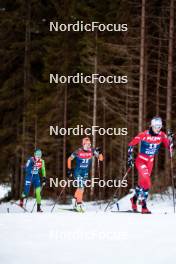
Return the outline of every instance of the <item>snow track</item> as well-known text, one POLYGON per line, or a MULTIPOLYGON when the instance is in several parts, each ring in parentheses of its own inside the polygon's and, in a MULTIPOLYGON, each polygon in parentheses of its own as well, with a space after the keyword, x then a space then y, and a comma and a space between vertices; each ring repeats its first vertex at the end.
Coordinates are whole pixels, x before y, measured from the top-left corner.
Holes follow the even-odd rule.
POLYGON ((174 214, 166 215, 152 215, 130 214, 100 213, 91 212, 82 214, 77 214, 70 212, 61 212, 52 214, 48 213, 38 214, 37 213, 31 214, 2 214, 0 218, 0 255, 1 263, 6 264, 24 264, 39 263, 46 264, 50 263, 55 264, 74 263, 95 264, 99 263, 103 264, 112 263, 110 264, 121 263, 130 264, 132 263, 141 264, 153 263, 157 264, 175 263, 176 251, 175 252, 176 236, 176 218, 174 214))
MULTIPOLYGON (((8 203, 0 205, 0 262, 3 264, 29 264, 33 263, 52 264, 108 264, 115 264, 119 263, 128 264, 167 264, 175 264, 176 254, 175 246, 176 244, 176 215, 173 214, 172 201, 170 198, 161 199, 161 196, 156 195, 154 199, 150 201, 149 207, 154 213, 149 215, 105 212, 103 210, 106 205, 102 205, 102 210, 96 205, 92 203, 85 203, 87 212, 82 214, 58 209, 61 207, 72 208, 68 206, 57 205, 53 213, 49 213, 52 207, 53 201, 44 201, 43 204, 44 213, 24 213, 22 209, 8 203), (11 213, 6 213, 8 207, 11 213), (167 210, 167 214, 163 213, 167 210)), ((129 196, 127 196, 119 202, 120 208, 124 210, 129 209, 129 196)), ((32 208, 34 200, 29 200, 27 206, 28 209, 32 208)))

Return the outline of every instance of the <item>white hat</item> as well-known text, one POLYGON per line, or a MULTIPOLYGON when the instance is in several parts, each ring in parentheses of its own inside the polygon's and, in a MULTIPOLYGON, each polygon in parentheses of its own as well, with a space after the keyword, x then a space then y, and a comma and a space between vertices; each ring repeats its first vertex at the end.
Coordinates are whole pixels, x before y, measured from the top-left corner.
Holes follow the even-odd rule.
POLYGON ((162 126, 162 119, 159 117, 154 117, 153 119, 152 117, 151 124, 152 127, 160 128, 161 130, 162 126))

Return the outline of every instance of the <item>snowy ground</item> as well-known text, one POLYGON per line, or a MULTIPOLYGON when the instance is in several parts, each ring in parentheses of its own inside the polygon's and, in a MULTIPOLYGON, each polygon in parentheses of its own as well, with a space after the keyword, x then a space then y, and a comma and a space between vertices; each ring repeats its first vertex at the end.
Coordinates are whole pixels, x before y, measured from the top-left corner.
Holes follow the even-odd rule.
POLYGON ((4 198, 8 193, 11 189, 11 187, 7 185, 3 184, 1 184, 0 187, 0 199, 4 198))
MULTIPOLYGON (((0 204, 0 262, 4 264, 29 264, 33 263, 70 264, 74 263, 81 264, 108 264, 112 264, 121 263, 128 264, 136 263, 145 264, 152 263, 157 264, 175 263, 176 255, 176 216, 173 212, 171 197, 165 196, 155 195, 149 204, 149 208, 154 212, 150 215, 122 213, 104 212, 105 204, 100 207, 91 203, 85 204, 87 210, 84 214, 61 210, 58 208, 69 208, 72 206, 57 205, 53 214, 50 213, 53 201, 44 201, 43 205, 44 213, 23 213, 23 210, 17 206, 9 203, 4 204, 0 204), (8 208, 11 213, 6 213, 8 208)), ((129 200, 130 194, 118 202, 121 210, 129 209, 129 200)), ((33 204, 33 200, 29 200, 27 207, 29 211, 33 204)), ((110 210, 117 210, 115 206, 110 210)))

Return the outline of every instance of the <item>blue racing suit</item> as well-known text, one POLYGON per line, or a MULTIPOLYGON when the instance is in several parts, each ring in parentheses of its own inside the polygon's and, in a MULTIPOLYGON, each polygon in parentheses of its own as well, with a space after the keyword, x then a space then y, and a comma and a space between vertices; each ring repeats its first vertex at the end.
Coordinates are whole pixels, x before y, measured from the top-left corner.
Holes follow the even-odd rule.
POLYGON ((44 160, 42 159, 37 160, 33 157, 32 157, 30 158, 29 158, 26 164, 25 169, 26 174, 25 177, 24 188, 23 197, 25 197, 29 195, 31 185, 33 185, 36 191, 37 202, 40 203, 41 198, 40 195, 40 188, 41 184, 40 179, 40 170, 41 172, 43 177, 46 177, 45 164, 44 160))

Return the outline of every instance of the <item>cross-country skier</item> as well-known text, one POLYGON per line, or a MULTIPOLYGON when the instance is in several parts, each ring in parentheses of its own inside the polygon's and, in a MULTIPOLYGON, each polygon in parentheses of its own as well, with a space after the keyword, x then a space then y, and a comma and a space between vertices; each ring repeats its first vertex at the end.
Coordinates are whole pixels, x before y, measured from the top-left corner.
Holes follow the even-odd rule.
POLYGON ((41 158, 42 156, 42 152, 40 149, 36 149, 34 153, 34 157, 29 158, 27 161, 25 168, 26 176, 25 174, 24 190, 22 194, 22 196, 20 200, 20 206, 23 207, 24 198, 28 197, 30 191, 31 185, 33 185, 35 189, 36 198, 37 204, 37 212, 42 212, 41 207, 41 190, 40 171, 42 175, 42 185, 45 185, 46 183, 46 176, 45 163, 43 159, 41 158))
POLYGON ((137 157, 135 161, 135 165, 138 171, 138 185, 135 189, 135 195, 130 199, 131 201, 133 211, 137 211, 137 201, 140 195, 142 199, 141 203, 142 207, 142 213, 151 213, 147 207, 147 201, 149 190, 151 187, 151 181, 150 177, 152 170, 155 156, 158 152, 161 144, 163 143, 164 147, 169 149, 170 155, 173 150, 169 139, 164 132, 161 131, 162 125, 162 119, 159 117, 154 117, 151 121, 151 125, 149 129, 142 132, 132 139, 128 146, 128 167, 134 167, 133 154, 133 147, 140 143, 140 150, 137 157))
POLYGON ((83 206, 82 205, 83 199, 83 195, 86 179, 87 181, 92 162, 92 159, 94 155, 101 161, 103 161, 103 157, 102 152, 100 148, 94 148, 96 149, 91 148, 91 142, 89 137, 86 137, 82 139, 82 147, 73 152, 67 161, 67 168, 68 166, 67 174, 69 178, 72 174, 72 169, 71 164, 73 159, 77 160, 76 161, 76 166, 73 171, 73 175, 75 180, 77 181, 78 187, 75 192, 74 196, 75 200, 75 207, 74 209, 79 212, 84 212, 83 206))

